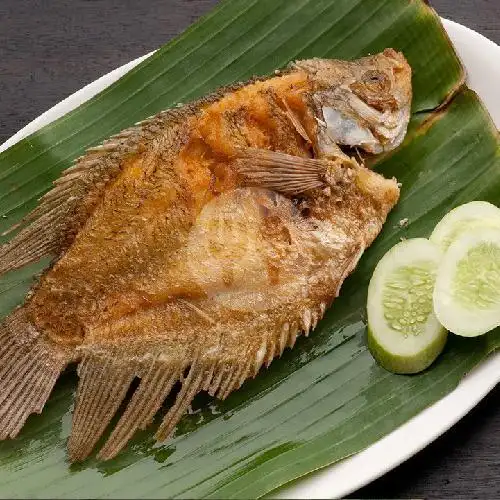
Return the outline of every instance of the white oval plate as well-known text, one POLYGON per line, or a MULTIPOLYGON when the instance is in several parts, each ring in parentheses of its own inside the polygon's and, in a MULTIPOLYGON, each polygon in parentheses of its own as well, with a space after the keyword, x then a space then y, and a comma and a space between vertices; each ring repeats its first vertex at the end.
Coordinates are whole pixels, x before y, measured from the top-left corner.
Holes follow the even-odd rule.
MULTIPOLYGON (((500 382, 500 353, 491 357, 470 373, 453 392, 365 450, 343 461, 310 474, 275 493, 273 498, 336 498, 343 497, 364 486, 405 461, 445 432, 464 416, 500 382)), ((486 104, 498 127, 500 122, 500 47, 481 35, 459 24, 443 19, 445 27, 467 70, 469 86, 477 92, 486 104)), ((113 83, 152 53, 150 53, 111 72, 86 86, 35 119, 0 146, 2 151, 46 125, 74 109, 113 83)))

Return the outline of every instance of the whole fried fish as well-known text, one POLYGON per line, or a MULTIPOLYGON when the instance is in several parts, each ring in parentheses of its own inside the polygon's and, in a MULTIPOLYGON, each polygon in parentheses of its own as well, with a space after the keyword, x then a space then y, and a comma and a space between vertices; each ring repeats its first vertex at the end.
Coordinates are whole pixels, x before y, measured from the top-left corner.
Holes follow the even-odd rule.
POLYGON ((68 450, 72 462, 87 457, 122 402, 134 377, 141 380, 98 457, 105 460, 117 455, 137 429, 147 427, 178 380, 182 386, 157 432, 157 440, 167 439, 197 393, 204 390, 223 399, 294 343, 298 334, 313 329, 364 252, 377 235, 400 194, 397 183, 368 170, 344 153, 341 146, 379 153, 395 149, 405 137, 411 107, 411 70, 403 55, 388 48, 382 53, 352 62, 316 59, 299 61, 275 76, 225 88, 194 103, 161 113, 121 133, 89 151, 67 170, 24 222, 24 228, 0 250, 0 273, 12 270, 50 254, 58 256, 28 296, 26 302, 6 319, 0 330, 0 439, 16 436, 31 413, 41 411, 60 373, 69 363, 77 362, 80 379, 68 450))

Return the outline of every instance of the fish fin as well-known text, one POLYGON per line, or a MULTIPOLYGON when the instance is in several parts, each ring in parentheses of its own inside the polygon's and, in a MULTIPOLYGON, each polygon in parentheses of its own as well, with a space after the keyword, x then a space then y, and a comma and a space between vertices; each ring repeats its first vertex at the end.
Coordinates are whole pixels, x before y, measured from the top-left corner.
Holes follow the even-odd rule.
POLYGON ((182 385, 174 403, 167 413, 156 434, 156 439, 160 441, 166 439, 171 433, 197 394, 210 383, 214 371, 212 362, 196 360, 188 363, 168 362, 161 360, 162 356, 140 360, 123 351, 104 354, 101 349, 97 353, 88 350, 84 355, 78 369, 80 380, 77 392, 76 402, 71 433, 68 444, 69 459, 73 462, 81 461, 88 457, 107 428, 127 395, 132 382, 136 377, 140 378, 140 382, 128 401, 124 411, 98 454, 98 459, 107 460, 113 458, 120 452, 137 430, 147 428, 177 382, 181 381, 182 385), (187 368, 187 376, 183 375, 187 368))
POLYGON ((227 378, 225 384, 221 386, 217 394, 217 397, 222 400, 224 400, 234 391, 238 389, 251 374, 252 362, 252 358, 250 355, 247 361, 236 366, 235 367, 227 378))
POLYGON ((61 372, 70 361, 70 357, 65 350, 39 334, 28 320, 23 309, 20 308, 10 315, 0 327, 0 439, 14 438, 21 430, 30 414, 41 412, 61 372))
POLYGON ((286 100, 287 99, 281 99, 282 102, 285 108, 285 113, 291 123, 299 135, 309 144, 313 144, 313 142, 309 136, 308 132, 307 132, 299 118, 296 114, 291 108, 286 100))
POLYGON ((353 160, 346 162, 343 158, 338 160, 329 160, 305 158, 268 150, 253 148, 247 148, 240 153, 235 161, 235 168, 245 184, 252 186, 257 186, 273 190, 288 195, 297 195, 308 191, 333 185, 349 174, 349 168, 353 160))
POLYGON ((46 256, 59 254, 70 245, 76 234, 82 227, 101 199, 107 186, 119 173, 126 158, 138 152, 153 137, 156 130, 174 122, 176 117, 173 111, 167 111, 123 131, 107 140, 100 145, 87 150, 85 154, 76 160, 73 166, 64 171, 60 177, 54 181, 54 187, 41 198, 37 207, 18 224, 3 234, 8 234, 13 230, 21 227, 20 232, 9 242, 0 247, 0 275, 11 270, 19 268, 46 256))
POLYGON ((265 367, 268 368, 276 356, 277 354, 277 350, 276 339, 272 338, 268 340, 266 352, 265 355, 265 367))
POLYGON ((285 322, 282 326, 281 333, 279 336, 278 342, 279 348, 279 356, 281 357, 283 353, 289 342, 290 334, 290 324, 289 322, 285 322))
POLYGON ((113 181, 121 171, 125 160, 144 151, 150 145, 157 141, 162 141, 162 147, 179 149, 182 145, 182 127, 186 117, 197 112, 203 107, 219 100, 226 95, 260 79, 255 78, 248 81, 224 87, 207 96, 181 107, 165 110, 134 125, 109 138, 100 145, 90 148, 54 181, 54 187, 40 198, 38 206, 19 223, 11 227, 4 235, 8 234, 15 230, 21 229, 10 241, 0 247, 0 275, 41 259, 47 256, 57 257, 68 247, 100 202, 109 183, 113 181))
POLYGON ((116 456, 123 448, 138 429, 144 429, 149 425, 167 397, 175 383, 179 380, 180 376, 179 369, 166 369, 160 364, 154 362, 150 369, 138 386, 119 421, 104 445, 99 452, 97 458, 101 460, 107 460, 116 456))
POLYGON ((68 451, 70 462, 82 461, 91 453, 95 445, 110 422, 126 395, 130 385, 135 377, 134 363, 121 364, 119 365, 110 358, 91 355, 86 355, 78 367, 78 374, 80 378, 77 392, 75 409, 73 414, 71 434, 68 443, 68 451))
POLYGON ((276 357, 281 357, 286 347, 293 348, 298 335, 303 334, 307 336, 311 329, 315 328, 318 322, 323 316, 326 310, 326 304, 322 303, 318 308, 306 309, 297 322, 286 322, 273 334, 269 335, 264 344, 257 350, 266 349, 260 357, 257 352, 249 354, 247 362, 241 364, 237 363, 229 366, 225 365, 214 378, 213 385, 208 393, 224 401, 231 393, 239 388, 248 378, 255 377, 264 364, 267 369, 276 357))
POLYGON ((216 396, 219 399, 224 400, 230 392, 230 389, 234 381, 238 376, 239 371, 243 368, 243 364, 234 363, 232 366, 226 376, 223 380, 218 389, 216 396))
POLYGON ((87 347, 78 371, 80 378, 72 431, 69 443, 69 453, 71 461, 80 461, 88 456, 126 397, 132 380, 136 377, 140 378, 140 382, 128 401, 124 410, 103 446, 98 453, 98 459, 107 460, 116 456, 126 445, 138 429, 144 429, 151 423, 177 382, 181 382, 180 390, 154 436, 160 442, 169 437, 199 392, 205 391, 219 399, 224 400, 248 379, 256 375, 263 364, 269 365, 274 358, 282 354, 284 348, 292 346, 301 327, 308 331, 323 314, 327 306, 322 304, 318 307, 302 313, 296 321, 285 324, 274 332, 270 332, 260 345, 246 344, 242 349, 240 358, 229 357, 231 350, 222 350, 216 357, 204 358, 202 348, 195 352, 186 352, 186 360, 172 362, 173 357, 166 352, 152 356, 149 348, 141 347, 140 351, 115 347, 106 353, 106 346, 95 344, 87 347))
POLYGON ((209 395, 213 397, 217 392, 225 379, 224 376, 230 372, 231 368, 227 363, 221 362, 223 363, 219 363, 214 372, 212 379, 210 383, 206 389, 209 395))
POLYGON ((290 331, 289 331, 287 347, 292 348, 293 348, 296 342, 297 338, 300 333, 299 327, 297 323, 292 323, 290 327, 290 331))
POLYGON ((177 396, 174 404, 165 416, 155 435, 156 441, 164 441, 170 436, 178 422, 185 413, 195 397, 202 389, 206 382, 206 368, 200 363, 195 361, 191 366, 185 379, 183 380, 181 389, 177 396))
MULTIPOLYGON (((292 347, 299 330, 297 321, 284 325, 268 338, 264 346, 265 351, 260 355, 253 351, 261 350, 263 345, 245 348, 247 356, 242 360, 228 360, 223 354, 220 360, 205 359, 198 353, 193 353, 193 361, 173 364, 162 360, 162 356, 146 361, 134 361, 134 356, 124 351, 114 352, 113 356, 105 357, 100 346, 98 354, 85 354, 78 370, 80 378, 73 421, 73 427, 68 445, 70 461, 82 461, 90 454, 125 398, 131 383, 136 376, 140 381, 118 421, 96 457, 101 460, 113 459, 126 445, 138 429, 144 429, 150 424, 177 382, 181 381, 181 387, 173 405, 168 410, 155 435, 157 442, 168 439, 198 393, 205 391, 221 400, 225 399, 248 379, 256 375, 263 364, 269 365, 274 358, 280 355, 286 347, 292 347)), ((322 304, 318 309, 302 313, 299 324, 307 331, 324 312, 327 307, 322 304)))
POLYGON ((303 310, 302 317, 301 316, 302 329, 306 337, 309 336, 310 331, 311 331, 312 322, 312 318, 311 309, 307 308, 303 310))

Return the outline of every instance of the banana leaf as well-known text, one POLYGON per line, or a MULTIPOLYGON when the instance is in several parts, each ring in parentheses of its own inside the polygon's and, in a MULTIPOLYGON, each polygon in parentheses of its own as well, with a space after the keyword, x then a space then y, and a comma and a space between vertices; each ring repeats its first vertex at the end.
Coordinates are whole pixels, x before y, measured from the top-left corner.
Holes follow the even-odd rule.
MULTIPOLYGON (((139 433, 116 459, 103 463, 91 458, 82 464, 68 465, 64 445, 69 434, 76 376, 70 369, 59 381, 41 416, 32 416, 17 439, 0 444, 0 497, 80 498, 85 497, 140 498, 189 497, 244 498, 262 496, 283 484, 363 449, 454 389, 463 376, 500 345, 499 331, 475 340, 451 337, 443 355, 430 369, 417 376, 395 376, 378 367, 367 350, 365 306, 368 280, 381 255, 402 238, 428 235, 437 221, 452 207, 472 199, 484 199, 500 205, 500 152, 498 133, 477 96, 463 85, 464 72, 436 15, 424 1, 411 0, 226 0, 199 22, 94 99, 0 154, 0 230, 20 220, 57 177, 84 149, 123 128, 177 102, 189 100, 223 84, 270 72, 295 58, 312 56, 352 58, 390 46, 404 51, 414 70, 414 113, 407 139, 399 150, 373 164, 378 171, 402 181, 402 198, 373 246, 365 254, 353 276, 344 285, 341 294, 311 337, 299 339, 295 347, 222 403, 200 394, 170 441, 156 446, 153 441, 154 428, 139 433), (409 224, 401 228, 399 220, 409 218, 409 224)), ((19 302, 39 271, 49 262, 44 261, 3 277, 0 281, 0 314, 5 315, 19 302)))

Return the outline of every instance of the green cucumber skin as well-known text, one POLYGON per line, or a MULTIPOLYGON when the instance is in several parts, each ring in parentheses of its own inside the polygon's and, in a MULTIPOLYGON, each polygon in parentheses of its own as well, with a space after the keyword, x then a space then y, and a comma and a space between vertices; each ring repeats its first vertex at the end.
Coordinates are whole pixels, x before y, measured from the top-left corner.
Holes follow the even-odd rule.
POLYGON ((430 366, 442 352, 446 344, 448 336, 448 332, 443 328, 441 334, 418 355, 418 359, 395 355, 388 353, 377 341, 376 336, 368 325, 367 329, 368 347, 372 355, 379 365, 385 369, 395 374, 408 375, 420 373, 430 366))

